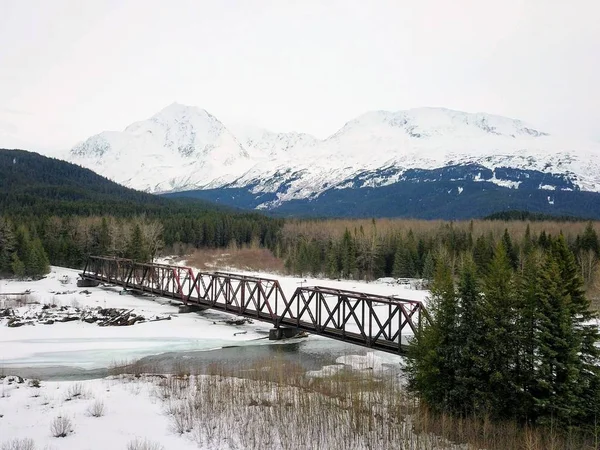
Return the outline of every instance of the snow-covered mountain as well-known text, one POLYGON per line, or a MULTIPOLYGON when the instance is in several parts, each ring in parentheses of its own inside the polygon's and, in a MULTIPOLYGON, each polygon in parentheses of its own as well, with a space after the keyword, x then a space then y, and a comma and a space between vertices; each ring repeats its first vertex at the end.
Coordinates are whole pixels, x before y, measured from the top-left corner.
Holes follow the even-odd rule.
POLYGON ((455 174, 451 181, 483 182, 514 189, 524 186, 548 191, 571 190, 600 192, 600 144, 561 139, 518 120, 482 113, 475 114, 440 108, 420 108, 397 112, 377 111, 367 113, 352 120, 324 141, 300 132, 278 133, 250 127, 227 127, 206 111, 195 107, 172 104, 147 120, 134 123, 121 132, 104 132, 90 138, 72 149, 66 159, 90 168, 126 186, 157 193, 215 189, 243 191, 249 196, 261 200, 252 206, 270 210, 292 200, 311 200, 335 190, 383 187, 409 180, 428 182, 435 170, 450 167, 469 167, 469 170, 444 172, 455 174), (426 170, 426 178, 415 180, 414 175, 426 170))
POLYGON ((253 163, 247 151, 217 118, 202 109, 173 103, 147 120, 134 123, 121 132, 106 131, 91 137, 71 150, 67 158, 71 162, 80 164, 129 187, 151 192, 191 189, 206 184, 207 179, 211 181, 221 179, 227 182, 233 179, 253 163))

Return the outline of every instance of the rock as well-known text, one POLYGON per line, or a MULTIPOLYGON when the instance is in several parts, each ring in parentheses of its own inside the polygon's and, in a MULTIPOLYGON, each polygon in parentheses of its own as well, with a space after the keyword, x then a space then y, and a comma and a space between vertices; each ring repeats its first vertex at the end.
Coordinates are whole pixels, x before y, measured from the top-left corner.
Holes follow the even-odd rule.
POLYGON ((226 324, 231 325, 243 325, 247 323, 250 324, 254 323, 252 321, 252 320, 246 318, 243 318, 239 319, 229 319, 224 321, 226 324))
POLYGON ((60 322, 68 322, 75 321, 79 320, 79 317, 75 316, 66 316, 61 319, 60 318, 60 322))

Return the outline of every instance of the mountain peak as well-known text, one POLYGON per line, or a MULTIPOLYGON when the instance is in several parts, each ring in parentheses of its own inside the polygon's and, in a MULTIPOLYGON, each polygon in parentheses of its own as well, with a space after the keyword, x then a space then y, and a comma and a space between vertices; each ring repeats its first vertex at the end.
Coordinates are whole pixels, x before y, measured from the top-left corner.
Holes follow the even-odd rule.
POLYGON ((156 122, 169 123, 194 120, 209 120, 218 122, 219 121, 206 110, 196 106, 186 105, 175 102, 165 107, 151 117, 149 120, 156 122))
POLYGON ((493 135, 511 138, 522 137, 537 137, 548 136, 548 133, 537 130, 519 120, 486 113, 472 113, 440 107, 420 107, 393 112, 381 110, 368 112, 352 120, 330 138, 336 139, 347 133, 363 133, 365 128, 369 128, 378 133, 387 133, 396 131, 410 139, 422 139, 449 136, 457 136, 477 138, 487 135, 493 135))

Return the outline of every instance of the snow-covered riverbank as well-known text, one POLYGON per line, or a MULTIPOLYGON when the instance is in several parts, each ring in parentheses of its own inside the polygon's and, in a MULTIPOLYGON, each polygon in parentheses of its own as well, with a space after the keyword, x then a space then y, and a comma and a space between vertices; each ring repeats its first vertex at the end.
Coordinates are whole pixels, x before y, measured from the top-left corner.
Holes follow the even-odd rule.
POLYGON ((46 304, 62 305, 75 308, 120 308, 149 319, 169 316, 173 320, 139 322, 129 326, 100 326, 82 321, 56 322, 51 325, 33 323, 14 328, 7 326, 10 317, 0 318, 0 367, 7 371, 10 367, 27 366, 75 365, 82 368, 106 367, 113 363, 167 351, 211 349, 231 345, 240 345, 253 340, 263 338, 270 327, 266 324, 255 323, 232 326, 224 322, 232 316, 208 312, 201 314, 178 314, 178 307, 159 297, 140 297, 132 295, 120 295, 122 289, 113 287, 80 289, 76 285, 78 271, 52 266, 52 271, 45 279, 35 281, 0 280, 0 299, 3 292, 31 292, 27 297, 29 304, 15 304, 14 300, 3 299, 4 307, 12 307, 18 316, 26 317, 38 314, 46 304))

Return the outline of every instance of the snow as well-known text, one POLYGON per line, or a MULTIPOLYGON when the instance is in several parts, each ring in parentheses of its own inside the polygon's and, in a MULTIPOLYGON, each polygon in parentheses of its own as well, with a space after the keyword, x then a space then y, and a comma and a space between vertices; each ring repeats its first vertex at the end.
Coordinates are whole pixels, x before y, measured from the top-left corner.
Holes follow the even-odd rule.
MULTIPOLYGON (((11 328, 5 326, 5 321, 0 320, 0 366, 5 368, 16 367, 74 366, 85 369, 93 369, 168 351, 203 350, 218 348, 228 345, 243 345, 265 336, 255 330, 268 330, 270 325, 258 323, 232 327, 213 319, 194 314, 178 314, 178 308, 167 303, 161 298, 148 299, 130 295, 119 295, 119 288, 85 288, 93 293, 89 295, 80 294, 83 289, 76 287, 76 279, 79 271, 52 266, 52 272, 44 279, 36 282, 4 280, 0 281, 0 297, 3 292, 20 292, 31 289, 33 298, 41 304, 19 307, 21 311, 32 308, 40 308, 45 303, 60 303, 67 305, 76 302, 83 307, 113 307, 131 309, 142 315, 171 314, 173 320, 166 321, 139 323, 131 326, 117 327, 103 327, 78 321, 51 325, 33 325, 11 328), (66 275, 71 279, 67 285, 59 282, 66 275), (55 294, 64 291, 76 291, 72 294, 62 295, 55 294), (245 334, 233 334, 246 330, 245 334)), ((231 316, 215 314, 220 320, 231 316)))
MULTIPOLYGON (((367 113, 352 120, 331 136, 323 140, 298 132, 279 133, 248 126, 227 127, 211 114, 199 108, 173 104, 147 120, 134 123, 121 132, 103 132, 78 145, 64 158, 90 168, 124 185, 149 192, 162 192, 206 188, 254 186, 253 192, 278 192, 278 200, 260 207, 264 209, 297 198, 312 198, 327 189, 346 187, 349 181, 359 174, 380 169, 395 169, 387 176, 382 177, 375 172, 362 182, 362 186, 380 186, 395 182, 407 168, 433 169, 453 164, 478 164, 486 168, 507 167, 567 175, 581 190, 600 192, 600 144, 552 136, 518 120, 482 113, 469 113, 441 108, 419 108, 398 112, 378 111, 367 113)), ((494 178, 491 182, 516 189, 517 183, 494 178)))
POLYGON ((73 450, 86 449, 90 450, 125 449, 128 443, 136 438, 143 439, 158 443, 168 449, 199 449, 197 445, 175 433, 164 411, 164 407, 154 393, 155 384, 145 381, 128 381, 117 379, 88 380, 80 382, 41 382, 41 387, 32 387, 29 382, 20 383, 12 381, 10 376, 0 380, 0 445, 15 439, 31 438, 38 449, 73 450), (71 421, 73 432, 64 437, 54 437, 50 431, 51 422, 58 416, 66 417, 71 421), (101 417, 92 417, 87 410, 97 401, 104 403, 105 412, 101 417), (70 394, 80 389, 83 394, 74 397, 70 394))

